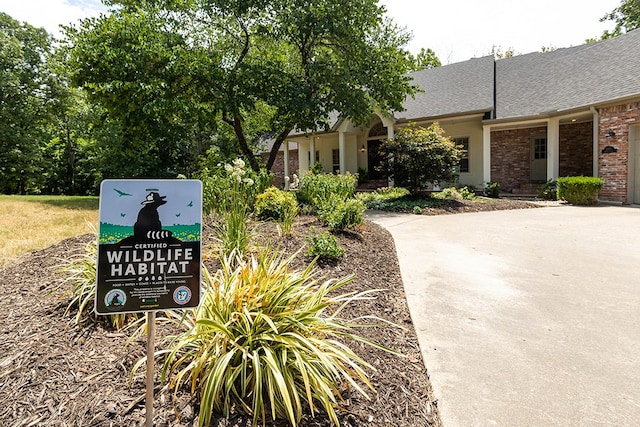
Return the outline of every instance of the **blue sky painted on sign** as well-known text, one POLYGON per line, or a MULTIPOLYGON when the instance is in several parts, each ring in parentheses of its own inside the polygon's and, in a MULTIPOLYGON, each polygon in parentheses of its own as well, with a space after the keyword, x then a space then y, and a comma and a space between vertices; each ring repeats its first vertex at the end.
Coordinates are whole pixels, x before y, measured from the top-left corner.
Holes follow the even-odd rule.
POLYGON ((100 222, 125 226, 133 226, 140 210, 144 206, 142 203, 151 191, 155 191, 165 198, 166 203, 157 209, 163 226, 200 224, 202 219, 201 182, 193 180, 104 180, 101 186, 100 203, 100 222))

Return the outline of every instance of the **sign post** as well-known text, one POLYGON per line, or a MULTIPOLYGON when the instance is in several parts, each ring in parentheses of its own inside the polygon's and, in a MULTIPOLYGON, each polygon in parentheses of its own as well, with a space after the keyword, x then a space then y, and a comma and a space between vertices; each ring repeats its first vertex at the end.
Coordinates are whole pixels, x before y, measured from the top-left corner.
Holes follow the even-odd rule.
POLYGON ((147 346, 146 350, 147 354, 146 365, 146 397, 145 401, 146 421, 146 427, 153 427, 154 410, 153 406, 154 398, 154 386, 153 375, 154 371, 155 335, 155 311, 146 312, 147 316, 147 346))
POLYGON ((159 310, 183 309, 197 307, 200 300, 201 265, 202 201, 202 183, 196 180, 104 180, 101 186, 99 216, 98 254, 95 311, 100 315, 147 312, 147 385, 146 396, 147 426, 153 426, 153 374, 155 327, 155 312, 159 310))

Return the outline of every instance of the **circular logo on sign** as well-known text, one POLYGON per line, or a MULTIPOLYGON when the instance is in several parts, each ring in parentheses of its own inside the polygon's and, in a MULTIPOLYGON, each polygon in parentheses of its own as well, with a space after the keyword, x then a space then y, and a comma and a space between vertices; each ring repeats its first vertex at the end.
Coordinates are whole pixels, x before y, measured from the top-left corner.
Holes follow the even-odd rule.
POLYGON ((189 302, 191 298, 191 291, 188 287, 184 286, 181 286, 175 290, 173 294, 173 298, 176 303, 180 305, 183 305, 189 302))
POLYGON ((104 301, 105 305, 109 310, 114 311, 118 311, 123 309, 125 305, 127 298, 125 292, 120 289, 113 289, 105 295, 104 301))

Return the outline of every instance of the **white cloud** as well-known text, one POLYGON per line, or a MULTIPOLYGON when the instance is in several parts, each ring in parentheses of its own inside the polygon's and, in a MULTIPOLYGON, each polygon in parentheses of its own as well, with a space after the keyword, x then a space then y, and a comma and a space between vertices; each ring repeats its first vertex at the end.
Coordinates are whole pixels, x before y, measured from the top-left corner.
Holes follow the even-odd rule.
POLYGON ((73 23, 77 23, 79 19, 92 16, 97 16, 106 9, 99 0, 0 0, 0 11, 6 13, 16 20, 25 22, 37 27, 44 27, 48 32, 57 36, 61 35, 60 25, 68 25, 73 23))

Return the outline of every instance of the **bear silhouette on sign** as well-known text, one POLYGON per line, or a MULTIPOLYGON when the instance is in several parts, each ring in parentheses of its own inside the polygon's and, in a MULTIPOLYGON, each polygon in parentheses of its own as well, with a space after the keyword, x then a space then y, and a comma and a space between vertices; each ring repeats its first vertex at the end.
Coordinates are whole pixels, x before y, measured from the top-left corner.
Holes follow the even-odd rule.
POLYGON ((172 232, 168 230, 163 230, 158 211, 159 207, 167 203, 166 196, 162 196, 157 192, 152 191, 148 194, 143 202, 140 203, 144 205, 140 210, 138 214, 137 220, 134 225, 134 234, 122 240, 121 243, 144 242, 180 242, 180 240, 172 237, 172 232))

